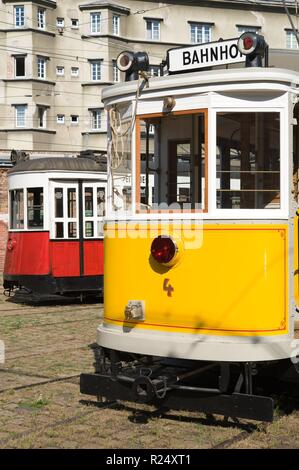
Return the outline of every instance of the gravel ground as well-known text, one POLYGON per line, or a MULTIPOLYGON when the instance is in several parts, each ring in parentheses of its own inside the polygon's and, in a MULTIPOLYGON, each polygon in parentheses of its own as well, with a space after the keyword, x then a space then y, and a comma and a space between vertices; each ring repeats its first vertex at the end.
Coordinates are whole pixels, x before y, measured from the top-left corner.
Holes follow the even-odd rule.
POLYGON ((241 420, 237 423, 222 417, 207 418, 204 414, 170 411, 161 415, 153 408, 128 403, 114 404, 100 404, 95 399, 79 394, 79 373, 93 370, 93 355, 88 345, 95 341, 96 328, 103 311, 102 303, 87 304, 35 306, 17 305, 1 295, 0 300, 0 339, 4 340, 6 351, 5 364, 0 364, 0 448, 86 448, 109 449, 183 449, 228 448, 299 448, 298 438, 299 414, 297 410, 278 418, 266 428, 263 423, 255 423, 241 420))

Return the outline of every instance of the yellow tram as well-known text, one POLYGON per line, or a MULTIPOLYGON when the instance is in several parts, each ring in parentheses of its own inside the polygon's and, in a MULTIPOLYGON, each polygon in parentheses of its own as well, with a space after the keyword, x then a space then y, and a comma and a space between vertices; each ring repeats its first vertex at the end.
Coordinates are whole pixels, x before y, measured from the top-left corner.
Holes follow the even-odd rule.
POLYGON ((146 72, 146 54, 122 53, 118 60, 119 68, 126 72, 127 82, 104 89, 103 100, 109 116, 108 177, 108 213, 105 223, 104 318, 97 331, 96 374, 81 374, 81 392, 116 399, 134 400, 177 408, 194 409, 210 413, 270 421, 273 416, 273 399, 256 391, 259 376, 271 375, 296 381, 299 377, 299 346, 297 306, 299 302, 298 230, 299 112, 299 74, 294 70, 260 66, 267 61, 267 47, 262 37, 252 33, 244 33, 239 39, 169 50, 166 63, 167 75, 148 79, 146 72), (120 182, 126 179, 126 191, 121 191, 120 182))

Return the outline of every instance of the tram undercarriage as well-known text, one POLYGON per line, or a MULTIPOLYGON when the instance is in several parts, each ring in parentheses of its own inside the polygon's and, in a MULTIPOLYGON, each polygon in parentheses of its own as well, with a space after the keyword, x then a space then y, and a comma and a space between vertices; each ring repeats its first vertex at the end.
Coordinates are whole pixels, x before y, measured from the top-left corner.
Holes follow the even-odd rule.
POLYGON ((107 399, 111 401, 120 400, 156 406, 158 408, 168 408, 174 410, 196 411, 208 414, 218 414, 233 418, 239 418, 269 422, 273 421, 274 411, 274 399, 270 394, 260 395, 264 390, 264 383, 269 387, 269 376, 287 382, 299 383, 299 365, 288 360, 278 361, 271 363, 239 363, 195 361, 135 355, 102 348, 97 345, 92 345, 95 358, 95 374, 81 374, 80 383, 80 389, 81 393, 107 399))

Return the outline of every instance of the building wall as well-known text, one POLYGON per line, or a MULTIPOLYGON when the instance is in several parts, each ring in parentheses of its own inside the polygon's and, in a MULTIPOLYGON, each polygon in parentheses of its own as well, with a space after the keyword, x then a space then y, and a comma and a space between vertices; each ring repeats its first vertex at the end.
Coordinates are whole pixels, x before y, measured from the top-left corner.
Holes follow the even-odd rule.
MULTIPOLYGON (((93 129, 91 110, 102 110, 101 93, 103 87, 113 83, 113 62, 121 51, 126 49, 148 51, 151 65, 159 65, 166 56, 167 49, 180 45, 190 44, 190 22, 211 25, 211 40, 238 36, 238 25, 257 27, 269 43, 271 48, 286 49, 286 29, 290 28, 289 20, 280 2, 273 1, 249 3, 242 1, 194 1, 192 7, 182 1, 156 2, 132 0, 116 0, 112 2, 97 0, 40 0, 19 2, 12 0, 0 0, 1 21, 0 26, 0 148, 11 150, 13 148, 34 152, 78 152, 87 148, 106 153, 106 132, 107 118, 103 109, 101 128, 93 129), (160 21, 160 40, 148 40, 146 24, 149 19, 160 21), (14 24, 14 6, 22 4, 25 8, 25 26, 17 29, 14 24), (24 129, 16 127, 15 117, 17 104, 26 104, 26 121, 24 129), (16 55, 25 55, 25 78, 15 77, 16 55), (101 27, 99 33, 91 33, 91 13, 101 13, 101 27), (101 78, 94 81, 91 76, 91 64, 93 60, 101 60, 101 78), (37 65, 38 56, 44 58, 46 65, 45 77, 39 79, 37 65), (45 29, 39 29, 37 22, 37 13, 40 8, 45 9, 45 29), (112 22, 113 15, 118 15, 120 20, 119 35, 113 35, 112 22), (39 124, 38 107, 45 107, 45 124, 42 129, 39 124), (57 123, 57 114, 64 115, 65 123, 57 123), (57 27, 57 18, 64 18, 64 27, 57 27), (57 67, 64 68, 64 75, 57 75, 57 67), (78 76, 72 76, 73 67, 78 67, 78 76), (71 116, 78 116, 78 123, 72 122, 71 116), (78 27, 71 25, 74 20, 78 20, 78 27)), ((299 20, 294 16, 295 27, 299 20)), ((297 54, 293 63, 297 62, 297 54)))

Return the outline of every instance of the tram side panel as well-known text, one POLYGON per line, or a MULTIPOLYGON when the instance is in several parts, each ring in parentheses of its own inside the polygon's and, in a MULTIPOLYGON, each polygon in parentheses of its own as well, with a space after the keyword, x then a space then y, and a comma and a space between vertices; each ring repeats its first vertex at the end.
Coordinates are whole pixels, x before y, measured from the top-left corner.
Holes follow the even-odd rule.
POLYGON ((84 274, 88 276, 97 275, 104 275, 104 245, 103 240, 84 240, 84 274))
MULTIPOLYGON (((148 236, 133 239, 127 236, 106 237, 105 251, 110 253, 105 262, 105 275, 110 280, 105 285, 105 322, 112 325, 161 332, 176 332, 202 335, 245 336, 257 337, 288 334, 288 226, 283 224, 263 225, 258 224, 246 225, 241 224, 223 226, 207 225, 186 229, 182 228, 182 241, 186 246, 191 239, 199 241, 194 246, 184 250, 178 263, 174 266, 169 268, 159 265, 149 256, 151 244, 154 237, 148 236), (132 300, 145 302, 145 320, 141 322, 128 321, 125 317, 126 306, 132 300)), ((145 225, 143 230, 148 232, 151 228, 145 225)), ((121 232, 126 228, 119 226, 121 232)))
POLYGON ((83 274, 86 276, 99 275, 103 275, 103 240, 85 240, 82 242, 83 246, 82 259, 82 267, 80 264, 80 242, 67 240, 65 241, 55 241, 51 240, 50 243, 51 271, 54 277, 63 277, 78 276, 83 275, 79 267, 83 268, 83 274))
POLYGON ((50 272, 49 232, 42 231, 44 232, 9 232, 6 253, 4 271, 6 275, 48 275, 50 272))

